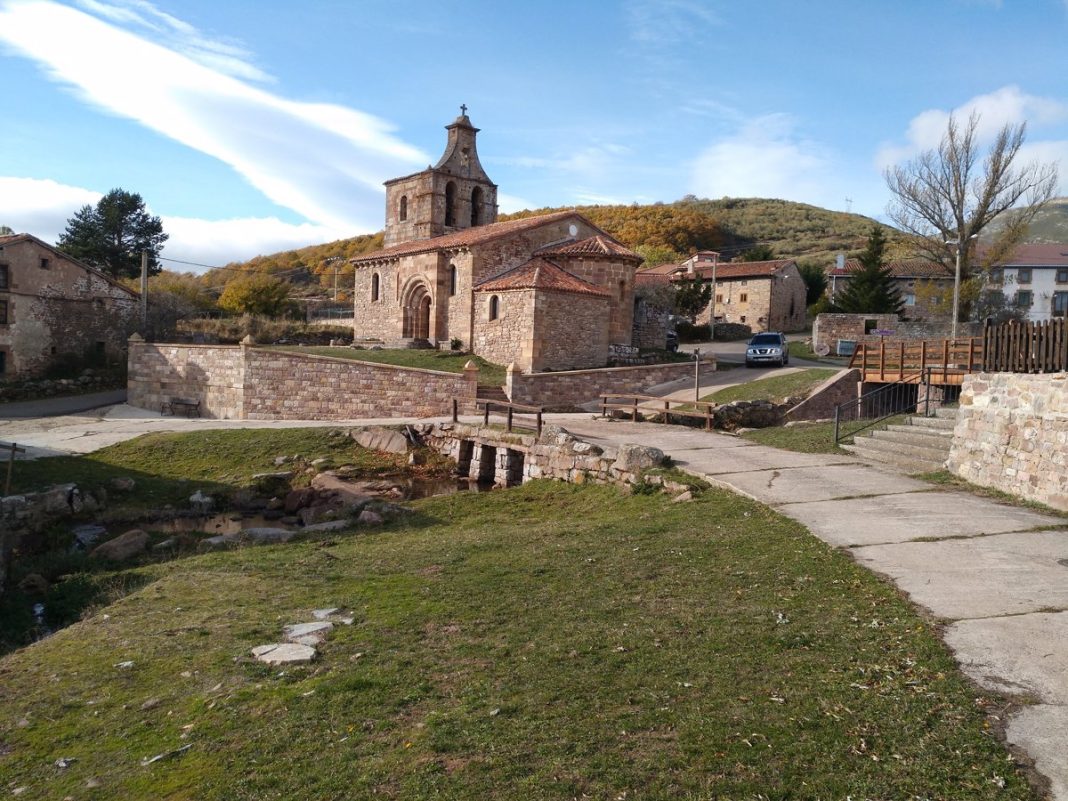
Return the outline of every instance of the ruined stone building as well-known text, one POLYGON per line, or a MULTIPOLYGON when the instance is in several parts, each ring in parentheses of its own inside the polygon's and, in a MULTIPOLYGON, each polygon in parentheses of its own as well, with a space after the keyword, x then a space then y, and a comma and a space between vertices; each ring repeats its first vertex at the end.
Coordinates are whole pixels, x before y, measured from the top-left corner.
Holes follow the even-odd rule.
POLYGON ((44 372, 52 362, 65 356, 124 358, 127 337, 137 317, 139 295, 95 269, 67 255, 29 234, 0 236, 0 380, 34 377, 44 372))
POLYGON ((642 259, 575 211, 567 211, 502 222, 497 222, 497 189, 481 167, 476 148, 477 132, 464 112, 449 126, 446 151, 434 167, 386 182, 386 224, 384 249, 355 258, 354 334, 357 339, 377 339, 391 346, 426 343, 436 347, 456 342, 493 362, 516 365, 524 372, 601 367, 608 361, 609 345, 631 345, 635 272, 642 259))

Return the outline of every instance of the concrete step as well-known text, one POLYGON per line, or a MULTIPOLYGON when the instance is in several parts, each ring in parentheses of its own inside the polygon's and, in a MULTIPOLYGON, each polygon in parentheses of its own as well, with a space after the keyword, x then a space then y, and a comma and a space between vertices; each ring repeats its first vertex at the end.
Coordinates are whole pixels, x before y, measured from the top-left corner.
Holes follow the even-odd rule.
POLYGON ((942 428, 922 427, 913 425, 909 422, 902 424, 891 424, 886 426, 886 430, 919 435, 950 440, 952 439, 953 429, 942 428))
POLYGON ((915 458, 902 455, 893 451, 875 451, 865 449, 863 445, 865 438, 861 438, 862 445, 841 445, 843 449, 853 453, 862 460, 878 466, 887 467, 906 473, 920 473, 937 471, 943 469, 943 461, 915 458))
POLYGON ((894 426, 884 430, 871 431, 870 438, 886 442, 891 442, 909 446, 916 446, 934 451, 943 452, 948 456, 952 439, 947 433, 937 429, 919 429, 909 426, 894 426))
POLYGON ((930 417, 914 416, 909 419, 909 424, 918 428, 939 429, 952 432, 955 426, 956 422, 955 418, 943 417, 938 416, 930 417))
POLYGON ((934 410, 936 418, 947 419, 951 419, 955 421, 957 420, 959 408, 954 406, 955 407, 939 407, 934 410))
POLYGON ((856 437, 853 444, 863 452, 868 453, 885 453, 898 455, 903 457, 941 464, 948 457, 948 449, 926 447, 921 445, 903 443, 898 441, 871 437, 856 437))

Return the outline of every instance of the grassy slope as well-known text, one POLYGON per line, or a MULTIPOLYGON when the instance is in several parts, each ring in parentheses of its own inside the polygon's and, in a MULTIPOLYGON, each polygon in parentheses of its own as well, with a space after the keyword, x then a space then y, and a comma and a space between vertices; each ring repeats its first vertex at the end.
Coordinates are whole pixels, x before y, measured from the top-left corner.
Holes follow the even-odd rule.
POLYGON ((447 372, 462 372, 466 363, 472 360, 479 366, 479 384, 483 386, 500 386, 504 384, 506 368, 475 355, 422 349, 404 349, 360 350, 344 347, 339 348, 323 347, 300 347, 286 346, 277 349, 307 354, 326 356, 447 372))
POLYGON ((83 797, 90 777, 102 784, 90 797, 134 799, 447 798, 906 798, 1033 798, 983 717, 989 703, 959 676, 946 649, 896 592, 794 523, 749 500, 711 489, 692 504, 673 504, 662 496, 621 496, 616 490, 537 482, 503 493, 457 495, 423 502, 412 524, 369 535, 213 554, 137 569, 148 585, 83 622, 0 661, 5 714, 0 717, 0 768, 7 788, 26 787, 21 799, 83 797), (357 624, 338 628, 310 668, 269 669, 249 661, 247 651, 324 604, 353 609, 357 624), (191 744, 186 754, 142 768, 140 759, 191 744), (78 759, 64 771, 51 764, 61 756, 78 759))
POLYGON ((702 398, 705 401, 710 401, 722 404, 740 400, 758 400, 779 401, 788 397, 804 396, 837 372, 833 369, 823 368, 808 368, 799 372, 782 375, 775 375, 721 389, 702 398))

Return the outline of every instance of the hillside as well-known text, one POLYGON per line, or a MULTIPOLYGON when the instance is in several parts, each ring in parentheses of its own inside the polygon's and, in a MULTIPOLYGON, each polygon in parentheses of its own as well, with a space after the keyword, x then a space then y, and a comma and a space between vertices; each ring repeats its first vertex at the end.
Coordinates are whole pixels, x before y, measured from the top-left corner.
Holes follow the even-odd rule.
MULTIPOLYGON (((1043 210, 1038 213, 1030 228, 1024 242, 1038 244, 1068 242, 1068 197, 1054 198, 1043 210)), ((996 231, 997 227, 996 223, 990 227, 996 231)))
MULTIPOLYGON (((728 259, 756 243, 768 243, 776 254, 829 262, 837 252, 860 250, 873 221, 865 216, 832 211, 792 201, 759 198, 707 200, 690 197, 668 204, 597 206, 581 206, 574 209, 627 245, 640 251, 651 264, 680 258, 699 249, 717 249, 728 259)), ((227 265, 227 269, 208 273, 204 281, 210 285, 222 285, 239 269, 280 274, 297 284, 311 283, 316 275, 323 287, 332 286, 334 265, 325 261, 333 257, 350 258, 382 247, 382 232, 258 257, 245 262, 227 265)), ((567 209, 563 207, 529 210, 501 216, 502 221, 567 209)), ((351 274, 351 266, 344 261, 337 265, 339 275, 351 274)))

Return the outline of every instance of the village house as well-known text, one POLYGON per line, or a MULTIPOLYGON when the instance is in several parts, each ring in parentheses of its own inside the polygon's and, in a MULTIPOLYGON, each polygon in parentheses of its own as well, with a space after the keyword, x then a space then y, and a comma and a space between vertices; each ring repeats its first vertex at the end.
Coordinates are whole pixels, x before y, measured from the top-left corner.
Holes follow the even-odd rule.
MULTIPOLYGON (((954 276, 952 270, 941 264, 925 260, 913 259, 887 262, 884 266, 888 268, 904 305, 903 316, 911 320, 927 320, 946 316, 935 309, 933 301, 952 289, 954 276)), ((826 270, 827 282, 827 295, 832 301, 841 292, 854 273, 862 268, 858 259, 847 259, 839 254, 834 264, 826 270)))
POLYGON ((1068 243, 1030 244, 1018 246, 1010 257, 997 265, 993 276, 995 288, 1004 293, 1006 305, 1015 307, 1027 321, 1037 322, 1068 315, 1068 243))
POLYGON ((390 346, 463 347, 493 362, 515 365, 524 372, 604 367, 612 345, 632 346, 634 314, 634 275, 642 259, 578 213, 568 211, 497 222, 497 189, 481 167, 476 148, 476 130, 462 107, 462 114, 449 126, 446 150, 436 165, 421 172, 386 182, 386 228, 383 249, 354 259, 354 335, 357 340, 378 340, 390 346))
POLYGON ((796 331, 804 327, 806 318, 806 287, 794 260, 786 259, 764 261, 719 263, 717 253, 710 251, 700 251, 681 264, 672 274, 672 280, 676 282, 697 280, 713 286, 712 297, 708 305, 697 317, 697 324, 707 324, 713 319, 718 323, 735 323, 749 326, 754 332, 767 331, 796 331))
POLYGON ((139 295, 95 269, 61 252, 30 234, 0 235, 0 379, 39 377, 54 361, 65 356, 77 358, 124 359, 127 338, 137 317, 139 295))

